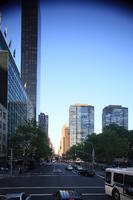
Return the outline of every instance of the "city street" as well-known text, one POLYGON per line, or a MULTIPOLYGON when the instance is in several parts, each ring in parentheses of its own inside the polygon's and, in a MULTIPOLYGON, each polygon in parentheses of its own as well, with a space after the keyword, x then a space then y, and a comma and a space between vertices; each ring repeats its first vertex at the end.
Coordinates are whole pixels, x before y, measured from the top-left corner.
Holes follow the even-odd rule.
POLYGON ((76 173, 76 171, 69 171, 65 170, 66 164, 62 163, 49 163, 49 164, 45 166, 41 166, 37 169, 31 172, 24 175, 9 177, 1 177, 0 182, 0 193, 13 193, 24 192, 31 195, 31 199, 35 199, 39 200, 43 199, 46 200, 50 200, 55 199, 54 195, 58 190, 63 189, 71 189, 75 190, 79 193, 82 194, 83 199, 96 200, 105 200, 106 198, 104 192, 104 181, 102 177, 97 174, 93 177, 87 177, 81 176, 76 173))

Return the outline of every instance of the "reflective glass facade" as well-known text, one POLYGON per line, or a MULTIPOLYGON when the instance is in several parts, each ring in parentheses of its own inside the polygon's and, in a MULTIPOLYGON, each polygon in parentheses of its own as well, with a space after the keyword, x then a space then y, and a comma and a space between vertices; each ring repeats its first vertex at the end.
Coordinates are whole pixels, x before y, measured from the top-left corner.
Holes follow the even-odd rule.
POLYGON ((108 106, 103 109, 102 118, 102 129, 106 128, 105 127, 110 125, 111 124, 116 124, 120 126, 126 128, 124 129, 128 129, 128 108, 120 106, 121 105, 110 105, 108 106))
POLYGON ((8 81, 8 64, 9 56, 8 51, 4 51, 0 50, 0 102, 6 109, 7 107, 7 97, 8 81))
POLYGON ((22 32, 21 49, 21 76, 23 84, 32 103, 34 108, 34 114, 36 118, 36 111, 37 91, 37 48, 38 44, 37 46, 38 24, 38 1, 36 0, 32 1, 22 0, 22 23, 21 28, 22 32))
POLYGON ((7 143, 7 110, 0 102, 0 158, 6 157, 7 143))
POLYGON ((0 50, 0 158, 4 158, 6 157, 7 141, 7 117, 8 119, 7 112, 7 99, 8 81, 8 64, 9 56, 8 51, 4 51, 0 50))
POLYGON ((7 105, 8 111, 8 134, 16 133, 15 132, 17 127, 20 125, 24 124, 25 122, 28 118, 28 112, 33 112, 32 108, 33 109, 32 105, 24 88, 21 80, 19 72, 13 58, 7 45, 1 32, 0 33, 0 49, 5 50, 7 50, 9 53, 8 72, 8 107, 7 105))
POLYGON ((70 146, 74 146, 73 145, 81 142, 84 141, 88 134, 94 133, 94 108, 93 106, 83 105, 85 104, 81 105, 80 104, 78 105, 71 105, 69 111, 69 118, 70 136, 70 146))

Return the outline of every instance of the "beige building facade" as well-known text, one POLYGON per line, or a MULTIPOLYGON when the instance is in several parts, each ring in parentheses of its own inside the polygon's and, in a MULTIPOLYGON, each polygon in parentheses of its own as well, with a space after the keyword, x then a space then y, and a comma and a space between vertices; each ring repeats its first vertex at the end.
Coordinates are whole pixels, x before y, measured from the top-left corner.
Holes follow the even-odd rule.
POLYGON ((61 156, 65 155, 68 150, 70 147, 70 134, 69 127, 66 125, 64 125, 62 129, 62 135, 60 143, 60 147, 59 154, 61 156))

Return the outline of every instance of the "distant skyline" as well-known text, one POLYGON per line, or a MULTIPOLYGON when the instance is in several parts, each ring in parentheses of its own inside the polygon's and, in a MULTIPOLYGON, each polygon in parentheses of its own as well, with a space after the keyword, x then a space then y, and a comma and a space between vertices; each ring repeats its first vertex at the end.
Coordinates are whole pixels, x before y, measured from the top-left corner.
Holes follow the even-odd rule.
MULTIPOLYGON (((102 110, 105 106, 112 105, 121 105, 129 108, 129 129, 133 129, 132 120, 133 122, 133 80, 133 66, 132 68, 133 58, 132 54, 133 50, 133 14, 122 8, 91 3, 86 5, 82 4, 70 3, 71 2, 62 4, 60 3, 47 4, 41 3, 40 9, 41 17, 41 89, 40 112, 43 112, 49 115, 49 134, 55 148, 59 147, 59 141, 61 137, 62 127, 65 123, 69 124, 69 106, 76 103, 85 103, 94 106, 95 112, 95 132, 98 133, 102 131, 102 110)), ((17 9, 12 7, 7 10, 6 7, 2 11, 2 33, 6 24, 8 29, 7 42, 12 38, 12 49, 10 50, 16 49, 16 63, 20 71, 21 47, 21 21, 20 4, 17 9)))

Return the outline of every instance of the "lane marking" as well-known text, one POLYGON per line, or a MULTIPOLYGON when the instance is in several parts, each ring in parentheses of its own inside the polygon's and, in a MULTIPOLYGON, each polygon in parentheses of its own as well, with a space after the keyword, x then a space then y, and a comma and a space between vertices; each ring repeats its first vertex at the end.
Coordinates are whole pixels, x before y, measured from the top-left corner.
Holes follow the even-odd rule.
POLYGON ((30 194, 30 196, 53 196, 53 194, 30 194))
MULTIPOLYGON (((81 196, 105 196, 105 193, 81 193, 81 196)), ((54 196, 54 194, 30 194, 30 196, 54 196)))
POLYGON ((103 179, 105 178, 105 177, 98 174, 95 175, 99 177, 103 179))
POLYGON ((19 189, 63 189, 61 188, 70 189, 76 189, 74 188, 81 189, 92 189, 94 188, 99 189, 104 189, 104 187, 102 186, 48 186, 50 187, 46 186, 47 187, 43 186, 42 187, 40 186, 34 187, 26 186, 28 187, 25 186, 23 187, 0 187, 1 191, 3 188, 3 190, 12 189, 10 190, 19 189))
POLYGON ((82 193, 82 196, 105 196, 105 193, 82 193))

